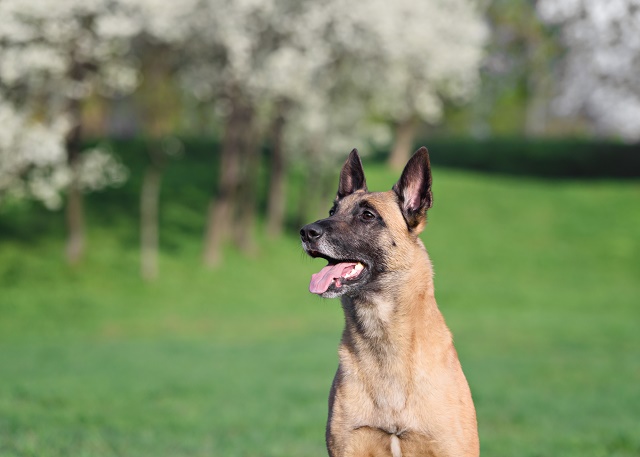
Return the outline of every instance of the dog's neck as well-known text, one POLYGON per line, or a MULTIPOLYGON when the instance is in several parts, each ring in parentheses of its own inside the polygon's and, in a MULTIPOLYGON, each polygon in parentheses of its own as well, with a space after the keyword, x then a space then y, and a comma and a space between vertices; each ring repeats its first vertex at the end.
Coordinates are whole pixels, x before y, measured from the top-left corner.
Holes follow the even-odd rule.
POLYGON ((381 392, 371 392, 372 396, 379 397, 379 401, 388 402, 388 406, 393 410, 401 408, 411 387, 407 385, 399 385, 411 377, 412 365, 417 357, 437 357, 440 352, 451 346, 451 335, 437 306, 434 295, 431 263, 425 250, 419 255, 415 257, 411 269, 394 271, 386 284, 410 284, 410 287, 388 287, 379 292, 358 297, 342 297, 342 305, 345 315, 345 324, 340 351, 341 364, 354 365, 370 371, 367 375, 380 380, 378 385, 381 392))
POLYGON ((342 297, 342 305, 345 315, 345 328, 343 336, 343 344, 359 351, 365 350, 373 354, 383 354, 387 357, 395 355, 389 351, 407 355, 412 349, 412 344, 417 332, 421 334, 421 341, 429 341, 431 335, 438 341, 442 340, 443 332, 448 336, 448 330, 435 301, 431 263, 426 251, 421 250, 420 254, 411 259, 410 267, 400 270, 395 270, 382 280, 383 286, 374 293, 368 293, 355 297, 342 297), (397 287, 398 284, 410 284, 412 287, 397 287))

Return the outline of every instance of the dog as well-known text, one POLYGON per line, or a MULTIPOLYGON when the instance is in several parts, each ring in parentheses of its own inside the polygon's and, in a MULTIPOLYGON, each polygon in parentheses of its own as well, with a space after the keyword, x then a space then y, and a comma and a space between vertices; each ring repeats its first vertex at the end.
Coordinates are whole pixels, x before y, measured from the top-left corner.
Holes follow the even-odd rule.
POLYGON ((419 236, 426 223, 426 212, 432 205, 431 174, 428 150, 422 146, 409 160, 397 183, 388 192, 369 192, 360 158, 356 149, 351 152, 340 172, 338 191, 328 217, 305 226, 300 231, 303 248, 311 257, 327 259, 328 265, 312 276, 309 291, 326 298, 340 297, 345 318, 345 324, 339 348, 339 365, 330 391, 326 441, 330 457, 416 457, 421 456, 478 457, 479 449, 476 415, 469 387, 463 372, 448 328, 434 298, 433 272, 430 259, 419 236))

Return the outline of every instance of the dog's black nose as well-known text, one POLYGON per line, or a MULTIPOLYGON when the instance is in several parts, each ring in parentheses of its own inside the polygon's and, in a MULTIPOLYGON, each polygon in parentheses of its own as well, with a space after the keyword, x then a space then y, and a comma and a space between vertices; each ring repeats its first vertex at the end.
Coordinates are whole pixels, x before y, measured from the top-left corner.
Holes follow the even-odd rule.
POLYGON ((316 223, 312 223, 305 226, 300 230, 301 239, 306 242, 315 241, 323 235, 324 231, 321 225, 316 223))

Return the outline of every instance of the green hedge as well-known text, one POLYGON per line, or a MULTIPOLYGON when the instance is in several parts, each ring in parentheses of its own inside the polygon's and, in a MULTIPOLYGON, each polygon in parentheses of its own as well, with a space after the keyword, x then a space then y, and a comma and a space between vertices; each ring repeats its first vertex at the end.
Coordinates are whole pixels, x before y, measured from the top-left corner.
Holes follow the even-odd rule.
MULTIPOLYGON (((494 138, 485 140, 441 138, 421 140, 417 146, 426 145, 429 149, 432 163, 436 165, 495 173, 538 176, 552 178, 640 178, 640 144, 630 144, 608 141, 595 141, 568 139, 539 139, 531 140, 519 138, 508 139, 494 138)), ((217 153, 220 146, 218 141, 212 138, 184 138, 183 142, 186 160, 218 166, 212 155, 217 153)), ((140 150, 148 143, 142 139, 112 141, 114 147, 130 166, 134 162, 146 161, 144 154, 139 154, 140 150)), ((386 159, 388 150, 381 151, 374 153, 374 158, 382 161, 386 159)), ((268 152, 265 148, 264 154, 268 159, 268 152)), ((367 147, 362 145, 363 150, 367 147)))
POLYGON ((514 139, 490 139, 484 140, 462 139, 434 139, 421 142, 429 148, 432 163, 437 165, 498 173, 563 178, 640 178, 640 144, 626 144, 617 142, 574 140, 562 140, 542 139, 536 140, 514 139))

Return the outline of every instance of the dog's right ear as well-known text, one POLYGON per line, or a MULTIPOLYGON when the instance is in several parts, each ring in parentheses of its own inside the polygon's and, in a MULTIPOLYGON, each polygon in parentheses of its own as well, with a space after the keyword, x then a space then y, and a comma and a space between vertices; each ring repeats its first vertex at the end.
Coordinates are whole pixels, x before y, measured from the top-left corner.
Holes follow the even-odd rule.
POLYGON ((341 170, 338 191, 336 196, 336 200, 339 200, 357 191, 361 190, 366 192, 367 190, 366 182, 361 160, 358 154, 357 149, 353 149, 341 170))

